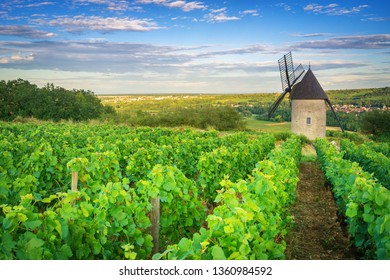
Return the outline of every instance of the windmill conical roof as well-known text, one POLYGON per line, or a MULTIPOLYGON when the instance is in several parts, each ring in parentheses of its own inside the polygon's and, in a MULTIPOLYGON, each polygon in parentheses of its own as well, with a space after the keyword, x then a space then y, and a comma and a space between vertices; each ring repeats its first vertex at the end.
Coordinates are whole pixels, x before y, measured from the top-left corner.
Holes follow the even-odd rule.
POLYGON ((314 75, 310 68, 309 68, 304 75, 300 82, 299 82, 293 86, 291 94, 291 99, 322 99, 327 100, 328 98, 325 92, 314 75))

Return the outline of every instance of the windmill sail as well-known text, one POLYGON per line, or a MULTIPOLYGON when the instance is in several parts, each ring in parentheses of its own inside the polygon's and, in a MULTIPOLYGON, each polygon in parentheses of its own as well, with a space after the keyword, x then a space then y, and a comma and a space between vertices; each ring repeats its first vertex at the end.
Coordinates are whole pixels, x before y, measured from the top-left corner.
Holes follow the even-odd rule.
POLYGON ((294 74, 296 78, 295 79, 293 82, 293 85, 297 83, 298 81, 299 83, 299 79, 302 78, 305 71, 305 70, 301 63, 294 71, 294 74))
POLYGON ((292 81, 295 80, 294 69, 293 63, 292 56, 291 52, 289 52, 280 59, 278 60, 280 75, 281 76, 282 90, 285 91, 288 89, 288 91, 290 91, 292 86, 292 81))
POLYGON ((280 104, 287 93, 291 93, 292 88, 302 75, 305 71, 301 63, 295 70, 293 63, 292 54, 293 53, 289 52, 280 59, 278 61, 280 74, 281 78, 282 88, 283 92, 278 98, 272 105, 269 111, 268 116, 270 118, 280 104))
POLYGON ((290 92, 289 91, 287 87, 285 90, 272 105, 269 111, 268 115, 269 119, 282 101, 286 94, 290 92))
POLYGON ((342 132, 345 132, 341 124, 340 120, 337 115, 329 99, 326 99, 327 104, 328 104, 331 109, 332 112, 338 123, 340 128, 341 128, 342 132))

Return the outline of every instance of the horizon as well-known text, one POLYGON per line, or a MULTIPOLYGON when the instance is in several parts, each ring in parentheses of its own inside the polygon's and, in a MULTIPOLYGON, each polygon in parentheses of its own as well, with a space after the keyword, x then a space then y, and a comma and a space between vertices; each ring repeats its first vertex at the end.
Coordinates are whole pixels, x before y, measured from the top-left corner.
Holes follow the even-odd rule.
MULTIPOLYGON (((282 92, 275 91, 273 92, 255 92, 249 93, 251 92, 243 93, 244 92, 238 93, 231 92, 229 93, 206 93, 208 92, 200 93, 190 93, 192 92, 184 93, 178 93, 180 92, 174 93, 133 93, 105 94, 101 94, 93 93, 97 96, 109 97, 122 96, 169 96, 182 95, 184 96, 189 95, 193 96, 198 95, 248 95, 269 94, 276 94, 280 95, 282 92)), ((334 89, 329 89, 325 90, 325 92, 334 91, 347 91, 364 90, 377 89, 386 88, 390 87, 390 85, 388 86, 378 87, 374 87, 368 88, 370 87, 360 88, 356 88, 334 89)))
POLYGON ((339 90, 388 87, 390 79, 390 13, 389 4, 378 0, 334 1, 310 1, 298 0, 293 3, 265 0, 260 2, 247 0, 239 1, 138 0, 79 0, 51 1, 11 0, 0 4, 0 74, 2 80, 25 79, 41 87, 50 82, 59 87, 90 90, 99 95, 196 94, 241 94, 278 93, 282 92, 278 64, 278 59, 291 50, 295 68, 301 63, 307 71, 310 66, 324 90, 339 90))

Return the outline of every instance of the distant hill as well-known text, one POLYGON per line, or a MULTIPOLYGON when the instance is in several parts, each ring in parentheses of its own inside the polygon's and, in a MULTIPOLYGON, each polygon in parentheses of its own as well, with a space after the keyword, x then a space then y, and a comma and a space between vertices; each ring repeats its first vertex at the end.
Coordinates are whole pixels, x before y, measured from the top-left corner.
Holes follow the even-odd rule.
MULTIPOLYGON (((113 96, 115 95, 98 96, 102 101, 103 104, 113 106, 118 112, 125 111, 135 111, 140 110, 153 112, 178 108, 189 108, 206 105, 244 107, 252 107, 257 106, 262 107, 266 107, 274 102, 280 93, 255 93, 251 94, 173 94, 123 95, 113 96)), ((330 90, 326 91, 332 103, 332 104, 366 106, 382 107, 383 105, 390 106, 390 87, 382 88, 355 89, 341 90, 330 90)))
POLYGON ((333 104, 338 104, 343 105, 348 104, 360 106, 371 106, 375 107, 390 106, 390 87, 386 87, 382 88, 377 88, 359 89, 337 90, 332 90, 326 91, 329 97, 333 104))

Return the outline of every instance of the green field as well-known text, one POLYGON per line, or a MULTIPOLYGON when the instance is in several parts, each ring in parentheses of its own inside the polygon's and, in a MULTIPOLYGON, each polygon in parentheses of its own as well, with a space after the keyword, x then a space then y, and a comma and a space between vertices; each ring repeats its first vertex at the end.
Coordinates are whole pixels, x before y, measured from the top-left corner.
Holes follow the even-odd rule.
MULTIPOLYGON (((276 122, 260 120, 256 120, 255 118, 247 118, 245 119, 246 123, 246 127, 251 130, 267 132, 271 133, 284 132, 290 132, 291 130, 291 123, 289 122, 276 122)), ((341 131, 342 130, 338 127, 327 127, 327 130, 337 130, 341 131)))
POLYGON ((254 130, 268 132, 274 133, 272 132, 287 132, 291 131, 291 126, 290 122, 273 122, 269 121, 257 120, 253 118, 247 118, 246 120, 247 128, 251 130, 254 130))

